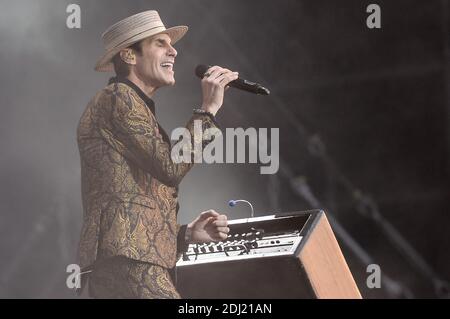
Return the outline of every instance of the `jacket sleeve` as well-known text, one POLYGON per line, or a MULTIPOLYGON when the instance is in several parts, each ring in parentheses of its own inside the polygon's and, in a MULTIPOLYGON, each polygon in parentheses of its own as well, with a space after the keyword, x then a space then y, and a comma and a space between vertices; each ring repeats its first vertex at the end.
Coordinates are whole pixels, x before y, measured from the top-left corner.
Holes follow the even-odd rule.
POLYGON ((186 236, 187 225, 181 225, 177 224, 177 253, 178 259, 181 257, 182 253, 186 251, 190 243, 186 242, 185 234, 186 236))
MULTIPOLYGON (((115 91, 112 96, 112 107, 111 114, 112 132, 102 132, 104 136, 109 136, 114 147, 128 159, 136 163, 139 167, 148 172, 163 183, 169 186, 177 186, 192 166, 193 164, 192 157, 190 163, 175 163, 171 156, 171 145, 165 142, 159 131, 156 119, 144 103, 128 92, 115 91)), ((191 136, 191 142, 194 143, 194 120, 201 120, 202 130, 215 127, 216 129, 215 121, 206 115, 194 114, 186 126, 191 136)))

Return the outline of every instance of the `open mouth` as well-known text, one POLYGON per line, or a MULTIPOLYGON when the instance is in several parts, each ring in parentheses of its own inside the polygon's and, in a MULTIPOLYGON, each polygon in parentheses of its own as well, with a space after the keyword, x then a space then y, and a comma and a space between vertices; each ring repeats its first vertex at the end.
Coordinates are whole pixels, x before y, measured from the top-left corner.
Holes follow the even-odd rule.
POLYGON ((173 71, 173 67, 174 63, 172 62, 163 62, 165 63, 161 63, 161 67, 166 68, 172 71, 173 71))

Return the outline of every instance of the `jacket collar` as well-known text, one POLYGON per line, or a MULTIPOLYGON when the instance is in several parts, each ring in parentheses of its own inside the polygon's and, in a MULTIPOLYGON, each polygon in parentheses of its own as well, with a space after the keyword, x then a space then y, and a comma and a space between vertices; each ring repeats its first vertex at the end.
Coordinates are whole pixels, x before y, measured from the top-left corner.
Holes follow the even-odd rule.
MULTIPOLYGON (((122 83, 128 86, 134 90, 145 103, 150 110, 156 118, 156 114, 155 105, 154 101, 149 97, 135 84, 131 81, 126 78, 123 78, 113 77, 109 79, 108 84, 117 83, 122 83)), ((158 127, 159 131, 162 136, 163 140, 169 145, 171 145, 170 139, 168 135, 161 125, 157 122, 158 127)))
POLYGON ((109 79, 108 84, 117 83, 121 83, 125 84, 134 90, 138 95, 146 104, 152 113, 156 116, 156 112, 155 105, 154 101, 149 97, 134 83, 128 79, 127 78, 117 77, 113 77, 109 79))

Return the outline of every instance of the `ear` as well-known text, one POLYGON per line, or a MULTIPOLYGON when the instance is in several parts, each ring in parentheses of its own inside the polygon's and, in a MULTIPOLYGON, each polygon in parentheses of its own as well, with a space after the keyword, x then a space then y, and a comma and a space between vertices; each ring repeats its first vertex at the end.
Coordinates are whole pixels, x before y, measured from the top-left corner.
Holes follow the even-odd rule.
POLYGON ((131 65, 135 65, 136 63, 136 58, 135 54, 133 50, 129 48, 125 48, 127 49, 122 49, 119 54, 120 54, 120 58, 126 63, 131 65))

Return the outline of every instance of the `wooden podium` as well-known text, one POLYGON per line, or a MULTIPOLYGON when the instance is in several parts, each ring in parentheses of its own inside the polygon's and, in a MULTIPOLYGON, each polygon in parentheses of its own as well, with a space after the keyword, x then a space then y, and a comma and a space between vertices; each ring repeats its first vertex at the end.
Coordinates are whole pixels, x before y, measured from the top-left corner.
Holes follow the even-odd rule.
POLYGON ((255 248, 249 251, 239 250, 242 245, 231 248, 224 243, 225 250, 206 244, 201 247, 191 247, 190 254, 186 254, 177 262, 177 286, 183 298, 302 298, 342 298, 360 299, 361 295, 350 271, 325 214, 321 209, 313 211, 297 212, 229 221, 231 239, 236 238, 236 244, 241 243, 240 239, 254 231, 261 234, 247 246, 255 242, 255 248), (225 257, 223 253, 228 246, 229 250, 225 257))

